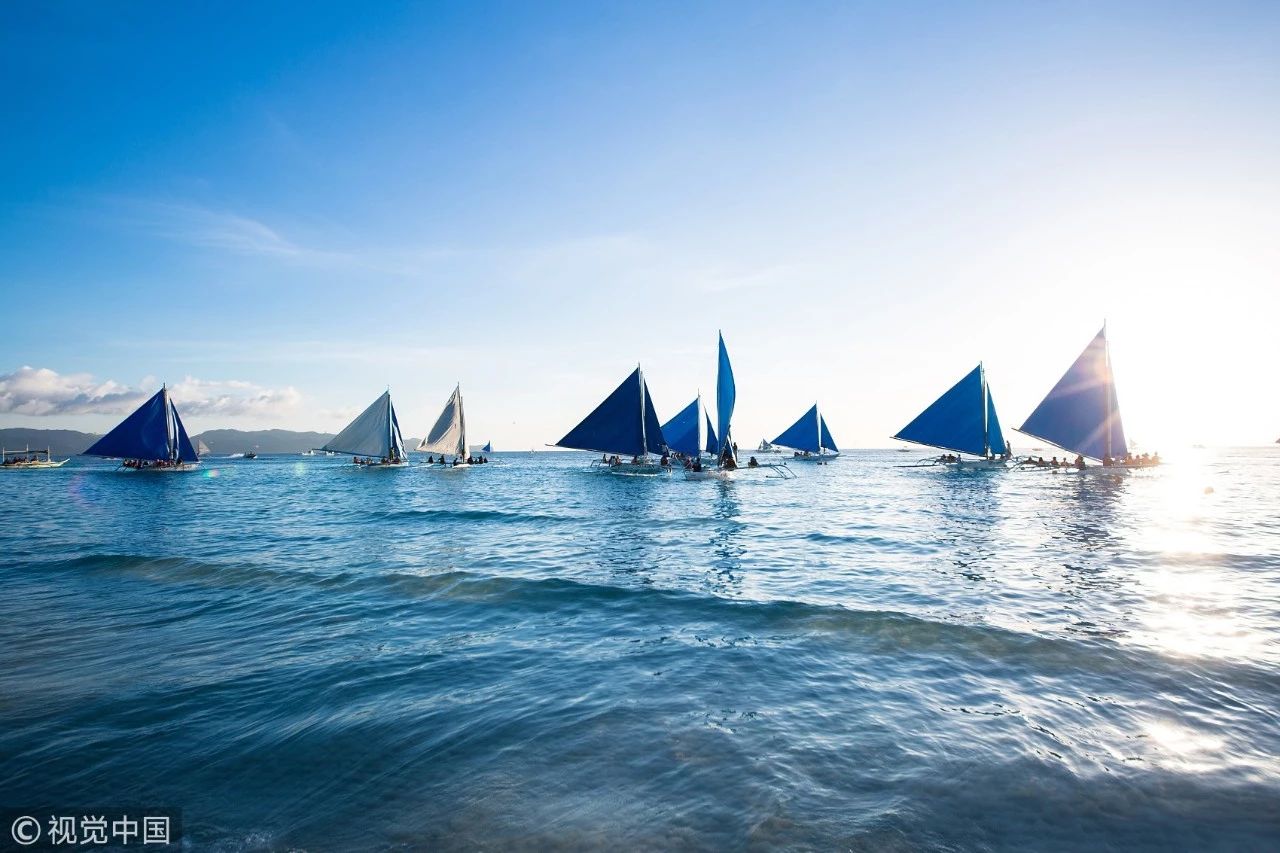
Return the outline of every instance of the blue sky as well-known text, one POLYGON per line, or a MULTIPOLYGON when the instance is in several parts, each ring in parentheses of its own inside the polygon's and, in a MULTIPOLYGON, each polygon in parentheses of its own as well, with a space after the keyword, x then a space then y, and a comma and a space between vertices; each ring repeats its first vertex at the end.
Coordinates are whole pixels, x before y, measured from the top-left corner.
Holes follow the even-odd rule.
POLYGON ((0 345, 0 424, 104 429, 118 420, 121 401, 167 379, 193 428, 277 426, 334 430, 390 385, 407 432, 420 435, 461 380, 475 440, 522 448, 557 440, 640 361, 664 418, 702 391, 713 397, 716 331, 723 328, 739 376, 738 440, 778 434, 817 398, 838 441, 879 447, 929 401, 983 359, 1005 422, 1017 426, 1107 318, 1127 428, 1140 442, 1271 442, 1280 432, 1280 396, 1262 393, 1280 358, 1274 327, 1280 292, 1280 7, 1272 4, 373 4, 256 4, 251 7, 6 3, 0 46, 0 292, 12 313, 0 345))

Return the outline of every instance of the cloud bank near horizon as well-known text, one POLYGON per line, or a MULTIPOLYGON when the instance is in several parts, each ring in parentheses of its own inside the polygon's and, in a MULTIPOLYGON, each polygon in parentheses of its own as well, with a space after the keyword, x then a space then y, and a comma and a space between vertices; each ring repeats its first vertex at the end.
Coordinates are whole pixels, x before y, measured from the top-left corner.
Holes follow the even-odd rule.
MULTIPOLYGON (((138 388, 110 380, 100 380, 88 373, 62 374, 50 369, 24 366, 10 373, 0 375, 0 414, 15 414, 36 417, 95 414, 116 415, 129 413, 155 392, 153 380, 145 379, 138 388)), ((296 408, 303 398, 295 387, 271 388, 240 380, 207 380, 188 376, 170 386, 170 393, 184 415, 260 418, 279 415, 296 408)))

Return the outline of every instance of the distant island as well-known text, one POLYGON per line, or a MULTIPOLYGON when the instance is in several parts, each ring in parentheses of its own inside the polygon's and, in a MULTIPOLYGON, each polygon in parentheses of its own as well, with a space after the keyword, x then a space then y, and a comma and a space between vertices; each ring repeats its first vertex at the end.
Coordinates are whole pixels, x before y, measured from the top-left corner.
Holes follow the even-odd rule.
MULTIPOLYGON (((305 450, 322 446, 334 436, 330 433, 304 432, 275 429, 249 431, 230 429, 216 429, 191 436, 193 443, 202 441, 214 456, 245 452, 252 449, 260 453, 300 453, 305 450)), ((0 445, 7 449, 48 448, 54 456, 73 456, 81 453, 101 436, 72 430, 21 428, 2 428, 0 432, 0 445)))

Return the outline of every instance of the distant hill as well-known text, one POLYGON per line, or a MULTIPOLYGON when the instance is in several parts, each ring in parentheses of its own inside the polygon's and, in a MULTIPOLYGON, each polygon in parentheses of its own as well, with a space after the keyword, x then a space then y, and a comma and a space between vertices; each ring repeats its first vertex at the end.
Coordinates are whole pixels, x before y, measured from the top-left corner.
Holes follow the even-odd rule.
POLYGON ((101 436, 72 430, 21 428, 0 428, 0 446, 7 450, 21 450, 28 447, 42 450, 48 448, 55 457, 67 457, 82 453, 101 436))
POLYGON ((246 431, 231 429, 207 430, 191 438, 193 442, 202 441, 208 446, 211 453, 216 456, 255 450, 260 453, 299 453, 305 450, 323 446, 334 434, 311 432, 299 432, 277 429, 246 431))
MULTIPOLYGON (((262 453, 299 453, 306 449, 319 447, 332 438, 334 434, 314 432, 297 432, 277 429, 250 431, 220 429, 212 430, 192 436, 193 443, 203 440, 213 455, 227 455, 252 449, 262 453)), ((0 428, 0 445, 9 450, 29 448, 44 450, 47 446, 55 457, 65 457, 80 454, 98 439, 99 435, 70 430, 22 428, 0 428)))

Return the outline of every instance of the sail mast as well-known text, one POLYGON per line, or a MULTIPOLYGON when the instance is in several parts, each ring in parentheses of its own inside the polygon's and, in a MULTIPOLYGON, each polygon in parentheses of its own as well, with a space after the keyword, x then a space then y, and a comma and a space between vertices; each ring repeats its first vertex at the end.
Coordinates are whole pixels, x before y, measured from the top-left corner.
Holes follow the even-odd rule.
POLYGON ((1113 396, 1114 380, 1112 375, 1109 354, 1109 342, 1106 336, 1106 319, 1104 323, 1102 331, 1104 347, 1104 360, 1106 379, 1105 391, 1106 405, 1105 438, 1105 452, 1108 460, 1113 458, 1112 440, 1111 436, 1112 430, 1113 408, 1112 404, 1113 396))
POLYGON ((637 369, 638 382, 641 435, 641 452, 640 456, 647 457, 648 453, 647 446, 647 435, 645 423, 646 418, 645 403, 645 385, 642 370, 638 364, 637 369))
POLYGON ((989 429, 989 418, 988 389, 985 373, 985 368, 981 361, 979 365, 982 390, 983 436, 984 458, 991 456, 989 429))
POLYGON ((816 444, 818 448, 819 455, 821 455, 823 450, 821 430, 821 418, 817 402, 816 401, 814 406, 815 426, 815 430, 817 438, 816 444))
POLYGON ((168 459, 172 461, 176 458, 177 452, 176 427, 174 423, 174 412, 167 387, 167 383, 162 385, 162 391, 164 395, 164 403, 166 430, 166 438, 168 455, 168 459))

